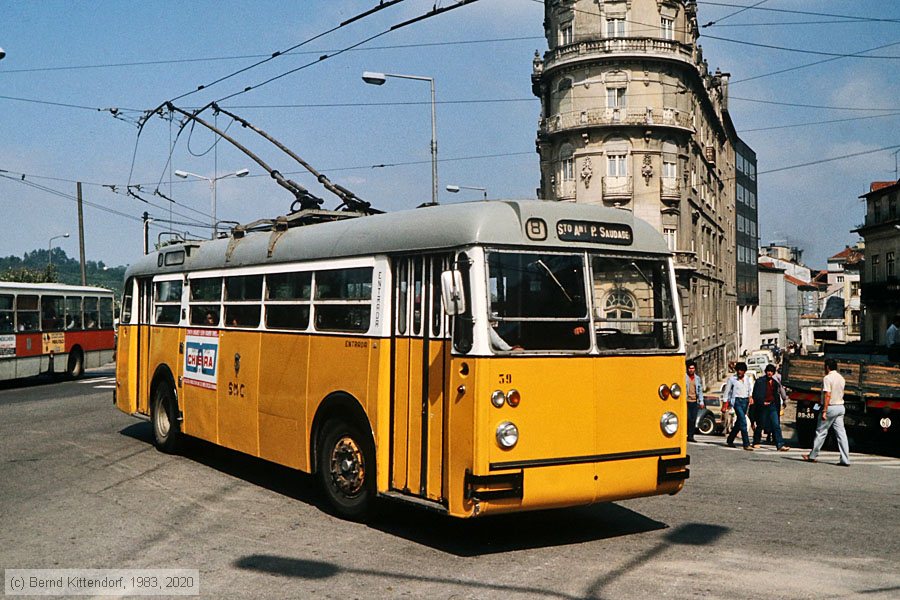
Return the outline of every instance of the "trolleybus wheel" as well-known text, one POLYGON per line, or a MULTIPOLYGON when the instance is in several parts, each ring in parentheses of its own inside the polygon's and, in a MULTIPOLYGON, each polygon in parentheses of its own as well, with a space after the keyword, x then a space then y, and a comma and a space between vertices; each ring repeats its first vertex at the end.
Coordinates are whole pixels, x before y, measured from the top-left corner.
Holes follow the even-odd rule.
POLYGON ((69 353, 68 357, 66 374, 68 378, 74 379, 82 376, 84 372, 84 356, 80 349, 74 349, 69 353))
POLYGON ((700 420, 697 426, 698 432, 704 435, 709 435, 713 433, 715 428, 715 422, 713 418, 710 414, 705 414, 700 420))
POLYGON ((153 429, 155 446, 161 451, 167 453, 175 453, 180 450, 183 440, 183 436, 180 430, 180 423, 177 419, 177 410, 174 392, 168 383, 161 383, 156 389, 151 406, 151 421, 153 429))
POLYGON ((338 419, 332 419, 325 424, 322 431, 318 448, 318 473, 324 491, 331 506, 339 516, 350 519, 359 520, 366 516, 370 509, 376 493, 374 446, 370 436, 354 423, 348 423, 338 419))

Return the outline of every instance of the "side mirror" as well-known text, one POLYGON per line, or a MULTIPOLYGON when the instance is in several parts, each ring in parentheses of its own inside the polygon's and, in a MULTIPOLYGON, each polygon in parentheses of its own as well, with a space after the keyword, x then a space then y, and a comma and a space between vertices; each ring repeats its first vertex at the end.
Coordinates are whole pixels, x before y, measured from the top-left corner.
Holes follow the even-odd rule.
POLYGON ((442 296, 442 300, 444 311, 447 315, 452 316, 461 314, 466 311, 465 300, 463 293, 463 283, 461 271, 456 270, 451 271, 446 271, 441 274, 442 296))

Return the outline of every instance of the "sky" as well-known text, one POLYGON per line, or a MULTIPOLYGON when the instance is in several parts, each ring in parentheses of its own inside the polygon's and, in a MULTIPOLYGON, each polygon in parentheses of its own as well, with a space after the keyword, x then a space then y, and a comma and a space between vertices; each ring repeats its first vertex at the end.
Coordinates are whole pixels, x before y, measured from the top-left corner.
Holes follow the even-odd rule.
MULTIPOLYGON (((47 247, 52 236, 71 233, 52 242, 77 258, 76 180, 83 182, 86 256, 113 266, 126 265, 142 255, 142 212, 151 215, 151 244, 173 231, 202 239, 210 234, 211 190, 207 181, 174 177, 175 169, 215 178, 249 168, 247 178, 223 177, 216 185, 218 219, 245 223, 288 213, 293 197, 250 158, 199 126, 180 129, 180 121, 152 116, 138 129, 138 118, 168 100, 187 110, 215 101, 271 134, 328 177, 383 211, 412 208, 431 199, 429 83, 391 78, 382 86, 366 85, 360 77, 366 71, 433 77, 436 87, 440 202, 479 200, 481 191, 446 192, 445 185, 485 187, 489 198, 534 198, 540 181, 535 142, 540 103, 530 92, 534 50, 545 51, 542 3, 531 0, 481 0, 393 31, 390 27, 431 11, 435 0, 406 0, 308 42, 378 4, 377 0, 83 2, 44 0, 37 2, 0 1, 0 119, 0 257, 47 247), (136 199, 125 194, 128 184, 139 185, 136 199), (291 52, 270 56, 306 42, 291 52)), ((757 153, 761 244, 777 241, 802 248, 808 265, 824 269, 826 259, 859 238, 849 231, 864 221, 865 205, 859 198, 873 181, 896 179, 900 138, 900 0, 720 0, 699 3, 700 42, 710 66, 731 74, 729 109, 739 134, 757 153)), ((203 113, 274 167, 335 207, 339 203, 293 160, 222 114, 217 117, 203 113)))

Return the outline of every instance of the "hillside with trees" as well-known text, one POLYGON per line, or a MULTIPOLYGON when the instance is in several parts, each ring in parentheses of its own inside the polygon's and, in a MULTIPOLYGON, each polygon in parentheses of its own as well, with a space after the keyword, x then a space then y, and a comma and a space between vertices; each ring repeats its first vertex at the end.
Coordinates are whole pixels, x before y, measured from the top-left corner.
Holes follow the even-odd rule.
MULTIPOLYGON (((0 257, 0 281, 9 281, 39 283, 45 282, 81 285, 80 261, 76 258, 70 258, 63 249, 54 247, 50 256, 45 248, 25 253, 23 257, 12 256, 0 257)), ((102 287, 113 290, 119 295, 121 294, 126 266, 111 267, 100 261, 87 260, 86 265, 86 285, 102 287)))

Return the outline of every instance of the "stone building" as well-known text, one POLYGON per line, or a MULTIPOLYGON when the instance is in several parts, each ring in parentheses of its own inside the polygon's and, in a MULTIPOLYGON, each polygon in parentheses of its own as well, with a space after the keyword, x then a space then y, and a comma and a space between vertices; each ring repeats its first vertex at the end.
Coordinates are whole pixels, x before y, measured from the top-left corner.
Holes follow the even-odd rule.
POLYGON ((891 182, 872 182, 869 193, 859 196, 867 201, 865 223, 854 231, 864 238, 865 248, 865 265, 862 271, 861 293, 864 309, 861 335, 864 340, 884 344, 886 330, 895 315, 900 315, 900 180, 891 182))
POLYGON ((533 93, 542 100, 536 144, 540 156, 541 186, 537 196, 547 200, 583 202, 621 208, 654 225, 663 234, 674 252, 682 303, 688 356, 696 359, 709 381, 726 376, 727 362, 737 357, 736 226, 736 135, 727 114, 728 73, 710 72, 699 45, 696 0, 546 0, 544 27, 549 49, 542 57, 536 52, 532 77, 533 93))

